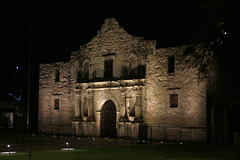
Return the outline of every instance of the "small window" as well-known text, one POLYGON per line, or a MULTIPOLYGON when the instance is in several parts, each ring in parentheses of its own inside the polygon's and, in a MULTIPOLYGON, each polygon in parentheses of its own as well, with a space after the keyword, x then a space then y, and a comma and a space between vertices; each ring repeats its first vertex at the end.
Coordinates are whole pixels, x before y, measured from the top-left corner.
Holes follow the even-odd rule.
POLYGON ((59 99, 54 99, 54 110, 59 110, 59 99))
POLYGON ((104 67, 104 78, 112 78, 113 76, 113 59, 109 59, 111 60, 105 60, 104 67))
POLYGON ((145 78, 145 74, 146 66, 141 64, 137 67, 139 68, 138 71, 139 69, 139 74, 140 78, 145 78))
POLYGON ((170 106, 171 108, 175 108, 178 107, 178 94, 170 94, 170 106))
POLYGON ((172 57, 168 57, 168 73, 174 73, 175 67, 175 58, 171 56, 172 57))
POLYGON ((59 69, 56 69, 55 72, 55 82, 59 82, 60 80, 60 73, 59 69))

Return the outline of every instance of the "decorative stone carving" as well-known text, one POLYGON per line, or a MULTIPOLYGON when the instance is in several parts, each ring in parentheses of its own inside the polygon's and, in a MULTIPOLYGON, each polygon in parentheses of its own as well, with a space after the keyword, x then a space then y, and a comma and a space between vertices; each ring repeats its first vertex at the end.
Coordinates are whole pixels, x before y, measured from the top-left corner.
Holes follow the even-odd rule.
POLYGON ((130 121, 139 122, 141 122, 142 121, 141 116, 141 91, 139 87, 135 86, 127 93, 126 99, 126 103, 127 113, 130 121))

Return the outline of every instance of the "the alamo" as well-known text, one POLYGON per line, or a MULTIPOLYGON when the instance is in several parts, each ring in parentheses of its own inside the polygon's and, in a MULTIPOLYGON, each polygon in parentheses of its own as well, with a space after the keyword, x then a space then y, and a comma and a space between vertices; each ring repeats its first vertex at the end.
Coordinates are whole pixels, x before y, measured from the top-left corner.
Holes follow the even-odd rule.
POLYGON ((79 47, 80 49, 71 53, 70 61, 47 64, 40 64, 39 87, 39 107, 38 111, 39 127, 40 132, 50 133, 75 134, 81 136, 140 138, 138 137, 145 135, 149 138, 157 139, 195 141, 206 141, 206 82, 198 83, 197 76, 197 72, 195 68, 186 68, 178 60, 179 56, 186 48, 185 46, 165 48, 156 48, 156 40, 144 40, 144 38, 132 36, 119 26, 118 22, 114 18, 105 19, 105 21, 95 37, 88 44, 79 47))

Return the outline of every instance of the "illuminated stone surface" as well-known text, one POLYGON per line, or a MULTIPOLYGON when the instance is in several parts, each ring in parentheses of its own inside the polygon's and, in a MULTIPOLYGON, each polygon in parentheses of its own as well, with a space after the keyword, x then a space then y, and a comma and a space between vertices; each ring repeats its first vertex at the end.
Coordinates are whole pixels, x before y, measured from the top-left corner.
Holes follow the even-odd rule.
POLYGON ((131 137, 138 138, 139 124, 143 123, 149 126, 159 126, 157 127, 148 127, 148 136, 158 140, 163 138, 177 140, 179 139, 179 132, 181 128, 181 138, 187 140, 204 141, 206 137, 206 132, 204 128, 206 125, 206 83, 197 83, 197 73, 195 69, 186 67, 178 62, 178 58, 184 50, 186 46, 156 49, 156 41, 145 40, 140 37, 136 37, 129 34, 120 27, 115 19, 106 19, 100 30, 97 34, 87 45, 80 46, 80 50, 72 52, 70 61, 66 62, 60 62, 49 64, 40 64, 39 91, 39 128, 40 132, 59 133, 57 132, 72 134, 75 130, 77 135, 86 136, 101 136, 103 131, 101 129, 101 120, 102 109, 105 103, 110 100, 114 103, 116 110, 116 126, 117 136, 122 137, 131 137), (175 73, 168 74, 168 56, 175 56, 175 73), (170 94, 178 94, 178 107, 174 108, 170 108, 170 94), (54 99, 60 99, 59 110, 54 110, 54 99), (55 82, 56 76, 56 70, 60 71, 59 82, 55 82), (57 124, 67 124, 63 128, 57 126, 57 124), (182 127, 201 127, 191 129, 182 127), (107 78, 103 76, 110 76, 112 72, 112 78, 107 78))

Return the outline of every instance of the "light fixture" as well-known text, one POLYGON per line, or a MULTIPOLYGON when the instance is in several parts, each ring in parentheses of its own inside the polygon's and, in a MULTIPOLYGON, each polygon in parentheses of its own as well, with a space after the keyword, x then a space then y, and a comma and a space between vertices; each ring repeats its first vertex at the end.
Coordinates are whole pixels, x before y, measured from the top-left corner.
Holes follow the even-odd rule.
POLYGON ((9 152, 9 156, 10 154, 10 150, 11 146, 9 144, 7 145, 9 152))
POLYGON ((70 143, 66 142, 67 148, 69 152, 69 144, 70 143))

